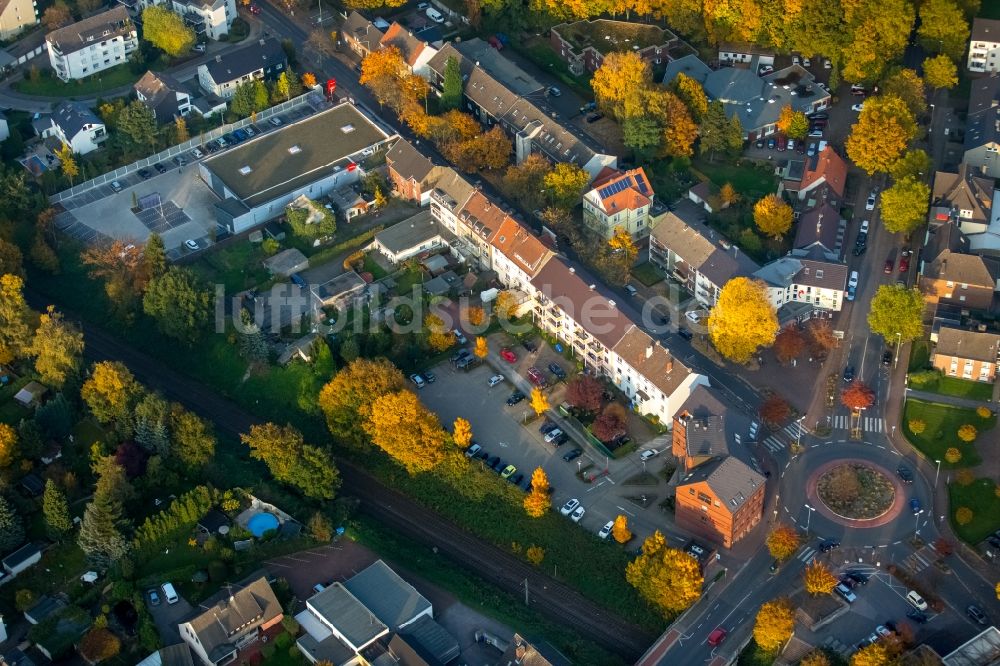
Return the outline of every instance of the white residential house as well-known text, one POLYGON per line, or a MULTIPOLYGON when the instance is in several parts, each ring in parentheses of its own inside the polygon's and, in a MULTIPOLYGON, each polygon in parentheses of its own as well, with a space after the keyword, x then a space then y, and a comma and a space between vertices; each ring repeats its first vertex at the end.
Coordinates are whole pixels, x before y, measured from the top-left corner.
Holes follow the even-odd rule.
POLYGON ((1 142, 9 138, 10 134, 8 122, 6 116, 0 111, 0 142, 1 142))
POLYGON ((45 116, 33 122, 34 129, 43 138, 55 138, 58 142, 67 144, 75 154, 82 155, 96 150, 107 138, 107 132, 104 123, 85 105, 79 102, 67 102, 59 104, 51 115, 45 116))
POLYGON ((37 4, 36 0, 1 0, 0 5, 0 39, 8 40, 16 36, 24 30, 39 23, 37 4))
POLYGON ((512 218, 508 217, 504 221, 492 242, 493 248, 493 258, 492 265, 500 282, 508 288, 523 291, 530 291, 530 282, 552 256, 553 252, 532 233, 529 229, 512 218))
POLYGON ((839 311, 844 301, 847 287, 848 269, 844 264, 818 260, 786 256, 769 263, 755 273, 754 277, 763 281, 767 287, 769 299, 777 310, 790 303, 807 304, 818 310, 839 311))
POLYGON ((981 18, 974 18, 971 34, 968 60, 967 64, 969 71, 979 73, 1000 72, 1000 20, 981 18))
POLYGON ((126 63, 129 55, 138 48, 137 32, 125 7, 118 5, 110 10, 84 19, 78 22, 55 30, 46 35, 46 45, 51 65, 58 78, 64 81, 85 78, 104 70, 126 63))
POLYGON ((172 0, 172 7, 173 11, 183 17, 186 24, 193 28, 198 36, 202 36, 215 40, 220 40, 227 36, 237 15, 235 0, 172 0))
POLYGON ((256 79, 273 80, 287 69, 287 56, 277 39, 270 37, 248 45, 237 50, 220 55, 198 67, 198 78, 200 87, 206 92, 214 94, 224 99, 231 99, 239 85, 256 79))
POLYGON ((583 197, 583 219, 585 224, 608 240, 612 237, 616 228, 620 227, 629 233, 632 238, 640 238, 649 234, 651 209, 653 204, 654 193, 643 168, 639 167, 625 172, 618 171, 608 168, 600 173, 583 197))
POLYGON ((187 91, 169 74, 161 72, 154 72, 150 70, 133 85, 137 99, 153 112, 157 123, 162 124, 173 121, 179 116, 187 116, 190 112, 192 107, 191 98, 187 91))

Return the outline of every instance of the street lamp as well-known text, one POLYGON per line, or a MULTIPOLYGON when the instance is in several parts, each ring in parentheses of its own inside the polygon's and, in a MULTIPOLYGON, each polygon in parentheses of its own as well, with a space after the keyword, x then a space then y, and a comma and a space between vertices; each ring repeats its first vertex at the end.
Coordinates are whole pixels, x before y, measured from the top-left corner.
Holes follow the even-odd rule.
POLYGON ((925 510, 921 509, 915 513, 915 533, 914 538, 916 539, 919 533, 919 517, 925 510))
POLYGON ((806 417, 806 414, 796 421, 798 426, 797 431, 796 446, 798 449, 801 445, 802 429, 802 423, 806 417))
POLYGON ((935 460, 936 466, 935 484, 934 485, 935 493, 937 487, 940 470, 940 468, 941 460, 935 460))
POLYGON ((804 504, 804 508, 808 510, 807 518, 806 531, 807 537, 809 532, 811 520, 811 515, 816 509, 807 504, 804 504))
POLYGON ((901 345, 901 331, 897 333, 897 344, 895 352, 894 366, 893 364, 894 370, 898 366, 898 362, 900 349, 901 345))

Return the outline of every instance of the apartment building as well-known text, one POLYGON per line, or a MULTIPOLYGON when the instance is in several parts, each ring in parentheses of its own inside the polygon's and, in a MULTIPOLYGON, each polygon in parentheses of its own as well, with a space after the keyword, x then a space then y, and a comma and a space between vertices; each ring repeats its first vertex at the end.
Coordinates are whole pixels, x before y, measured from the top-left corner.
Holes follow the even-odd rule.
POLYGON ((918 278, 918 284, 926 302, 933 305, 942 304, 974 310, 990 310, 996 293, 1000 287, 1000 262, 995 258, 969 254, 969 239, 955 224, 945 224, 935 230, 928 230, 918 278))
POLYGON ((135 26, 132 22, 125 7, 119 5, 109 10, 48 33, 45 39, 50 63, 57 77, 64 81, 85 78, 99 72, 125 63, 130 55, 138 48, 138 39, 135 26))
POLYGON ((634 239, 648 236, 651 226, 651 212, 655 195, 644 169, 640 167, 624 172, 606 168, 595 178, 590 190, 583 195, 583 220, 585 224, 606 239, 610 239, 618 228, 625 230, 634 239))
POLYGON ((978 176, 993 178, 1000 178, 1000 73, 994 72, 989 75, 975 79, 971 83, 964 141, 964 153, 962 162, 969 165, 978 176))
POLYGON ((200 86, 205 92, 214 94, 225 99, 230 99, 235 93, 237 86, 255 79, 274 80, 287 69, 287 56, 279 41, 272 36, 234 51, 219 55, 198 67, 198 78, 200 86))
POLYGON ((231 30, 233 20, 237 17, 237 13, 235 0, 172 0, 171 4, 172 10, 183 18, 186 24, 194 30, 197 36, 214 40, 224 39, 231 30))
POLYGON ((493 252, 492 266, 500 282, 510 289, 526 291, 530 288, 530 281, 552 257, 554 253, 526 227, 510 216, 505 218, 492 242, 493 252))
POLYGON ((786 256, 769 263, 752 274, 766 285, 769 299, 777 311, 786 305, 798 303, 810 305, 814 310, 840 311, 845 298, 849 268, 844 264, 802 257, 786 256))
POLYGON ((732 277, 749 276, 761 268, 738 248, 727 241, 722 236, 699 221, 691 219, 685 220, 673 212, 669 212, 657 222, 650 235, 649 246, 649 259, 694 296, 697 301, 708 308, 714 306, 723 287, 732 277))
POLYGON ((938 338, 932 358, 932 365, 946 376, 987 383, 995 382, 1000 356, 1000 335, 948 327, 941 327, 938 333, 938 338))
POLYGON ((37 0, 1 0, 0 5, 0 39, 7 40, 14 38, 24 30, 38 24, 37 0))
POLYGON ((939 171, 935 173, 933 184, 931 204, 929 210, 929 223, 933 226, 945 224, 956 224, 963 234, 983 233, 990 224, 993 201, 995 191, 993 179, 978 175, 976 169, 967 163, 963 162, 956 173, 939 171))
POLYGON ((969 71, 979 73, 1000 72, 1000 20, 982 18, 976 17, 973 22, 971 33, 967 66, 969 71))

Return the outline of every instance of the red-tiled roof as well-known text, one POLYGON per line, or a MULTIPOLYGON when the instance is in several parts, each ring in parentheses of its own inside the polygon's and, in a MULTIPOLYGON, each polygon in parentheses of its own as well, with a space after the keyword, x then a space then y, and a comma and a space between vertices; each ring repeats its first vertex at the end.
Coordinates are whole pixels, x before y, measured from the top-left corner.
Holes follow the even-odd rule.
POLYGON ((511 217, 506 217, 491 244, 499 250, 529 276, 534 277, 540 269, 544 262, 552 253, 546 246, 525 227, 511 217))
POLYGON ((596 198, 603 210, 608 214, 624 210, 634 210, 650 204, 653 195, 653 191, 649 180, 642 167, 623 172, 615 172, 602 179, 606 170, 601 171, 591 188, 590 192, 596 192, 596 198))
POLYGON ((847 173, 847 164, 839 154, 831 147, 827 146, 815 159, 815 167, 812 163, 807 164, 801 183, 800 190, 807 190, 822 178, 832 191, 836 193, 838 197, 843 197, 847 173))

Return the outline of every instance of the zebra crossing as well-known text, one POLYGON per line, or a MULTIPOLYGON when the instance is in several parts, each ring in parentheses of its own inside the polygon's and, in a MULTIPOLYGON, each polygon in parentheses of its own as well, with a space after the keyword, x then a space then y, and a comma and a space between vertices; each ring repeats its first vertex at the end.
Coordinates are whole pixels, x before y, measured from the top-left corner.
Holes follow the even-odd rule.
POLYGON ((934 558, 930 551, 931 547, 925 545, 924 547, 908 556, 904 561, 902 565, 911 571, 915 575, 920 573, 929 566, 934 558))
MULTIPOLYGON (((880 417, 862 417, 859 422, 863 431, 878 433, 885 432, 885 420, 880 417)), ((833 416, 832 427, 839 430, 847 430, 851 428, 851 415, 847 414, 833 416)))
POLYGON ((786 426, 781 430, 771 435, 763 440, 762 444, 772 452, 776 453, 787 447, 788 442, 784 441, 780 436, 784 435, 791 441, 795 441, 799 435, 799 424, 793 423, 786 426))
POLYGON ((817 549, 812 547, 806 546, 796 557, 797 560, 801 561, 806 564, 811 563, 817 553, 817 549))

